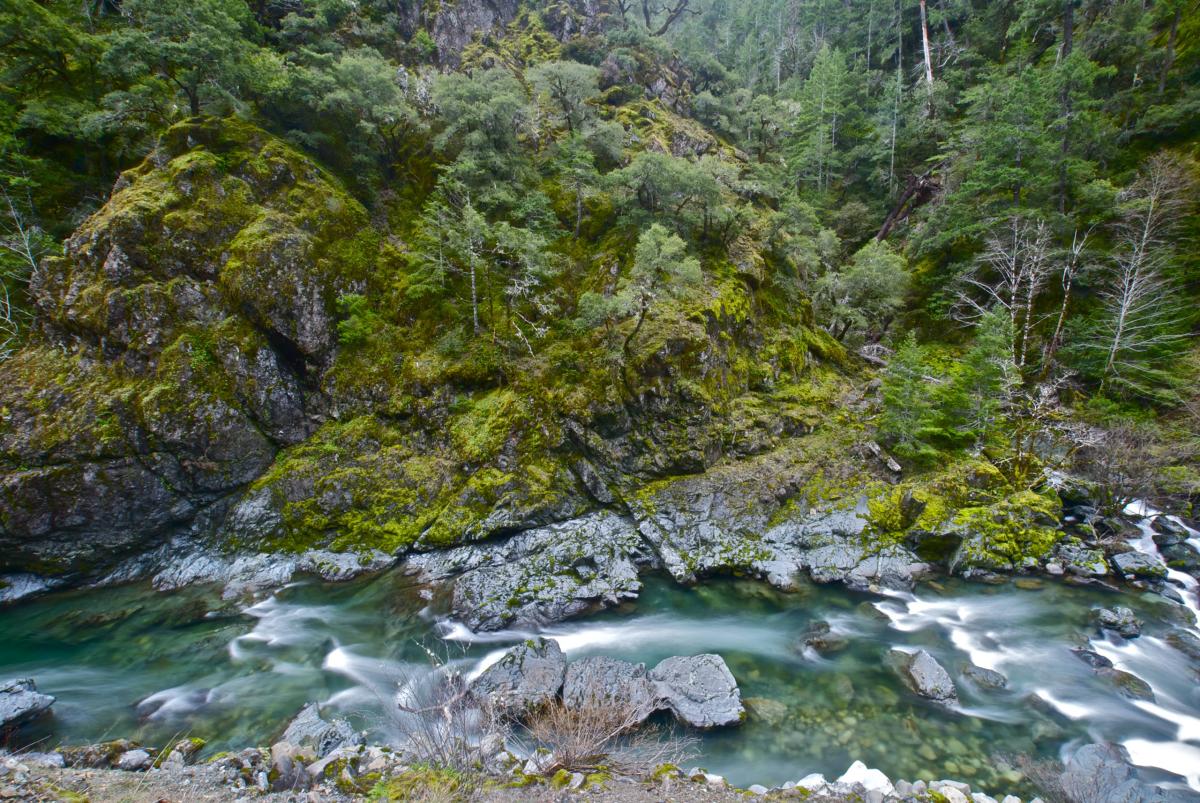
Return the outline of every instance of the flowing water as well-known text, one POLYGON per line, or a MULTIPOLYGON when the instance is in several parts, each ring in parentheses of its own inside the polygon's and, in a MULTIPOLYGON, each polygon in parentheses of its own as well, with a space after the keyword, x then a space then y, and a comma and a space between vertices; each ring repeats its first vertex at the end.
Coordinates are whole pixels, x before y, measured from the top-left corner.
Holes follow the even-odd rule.
MULTIPOLYGON (((751 712, 743 726, 704 735, 698 763, 740 785, 777 784, 819 771, 833 778, 858 758, 896 778, 960 778, 988 791, 1029 791, 1012 769, 1017 757, 1057 758, 1063 749, 1087 740, 1110 739, 1124 743, 1149 780, 1200 787, 1200 685, 1194 668, 1162 638, 1188 614, 1155 594, 1084 589, 1046 581, 1025 589, 948 581, 923 585, 912 595, 875 596, 815 585, 787 595, 751 581, 720 580, 685 589, 659 578, 648 578, 641 599, 625 608, 544 629, 572 659, 605 654, 651 664, 671 655, 716 652, 726 658, 751 712), (928 650, 956 677, 962 705, 949 711, 912 696, 884 660, 891 648, 928 650), (1069 650, 1091 647, 1151 685, 1155 702, 1127 699, 1069 650), (1145 623, 1141 639, 1103 638, 1092 626, 1092 608, 1119 604, 1130 606, 1145 623), (822 620, 847 639, 847 648, 823 656, 797 647, 804 630, 822 620), (1008 676, 1007 690, 982 690, 959 674, 968 661, 1008 676)), ((293 713, 310 700, 320 701, 385 743, 399 738, 395 701, 399 687, 429 670, 429 653, 451 660, 469 674, 477 673, 528 632, 477 635, 433 615, 410 580, 396 571, 346 584, 296 583, 248 607, 231 607, 210 590, 190 589, 163 595, 141 586, 61 593, 0 610, 0 677, 33 676, 41 690, 58 697, 53 715, 21 735, 44 746, 129 737, 154 745, 184 733, 209 739, 208 752, 270 743, 293 713)), ((1197 608, 1195 579, 1171 574, 1191 609, 1197 608)), ((1150 531, 1135 547, 1157 555, 1150 531)))

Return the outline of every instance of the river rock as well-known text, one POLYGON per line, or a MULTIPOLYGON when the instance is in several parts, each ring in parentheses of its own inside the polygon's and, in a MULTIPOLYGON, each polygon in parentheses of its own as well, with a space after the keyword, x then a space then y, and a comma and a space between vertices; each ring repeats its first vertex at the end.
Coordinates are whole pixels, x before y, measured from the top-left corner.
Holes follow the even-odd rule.
POLYGON ((1195 800, 1200 799, 1195 793, 1168 792, 1139 780, 1135 769, 1130 765, 1127 753, 1122 747, 1112 744, 1088 744, 1078 749, 1069 760, 1058 779, 1065 798, 1072 803, 1163 803, 1174 800, 1195 800))
POLYGON ((951 677, 941 665, 926 650, 919 650, 911 654, 893 649, 892 655, 902 678, 914 693, 936 702, 949 705, 958 703, 957 691, 951 677))
POLYGON ((963 674, 970 679, 978 686, 988 689, 1002 689, 1007 687, 1009 681, 1002 673, 972 664, 968 664, 963 670, 963 674))
POLYGON ((1103 667, 1096 670, 1097 675, 1106 679, 1116 687, 1119 694, 1127 699, 1153 701, 1155 698, 1151 686, 1144 680, 1128 672, 1111 667, 1103 667))
POLYGON ((299 747, 307 746, 312 748, 320 759, 339 747, 362 745, 363 741, 362 735, 354 731, 348 722, 342 719, 337 719, 330 721, 323 718, 316 703, 311 703, 303 707, 289 724, 282 734, 280 741, 299 747))
POLYGON ((153 760, 151 754, 145 749, 139 748, 127 751, 118 756, 115 763, 115 767, 120 770, 129 771, 143 771, 149 769, 153 760))
POLYGON ((1177 568, 1194 575, 1200 570, 1200 552, 1189 542, 1181 542, 1161 547, 1160 552, 1162 556, 1172 568, 1177 568))
POLYGON ((1176 627, 1167 633, 1166 640, 1171 646, 1188 657, 1194 663, 1200 663, 1200 638, 1190 631, 1183 628, 1176 627))
POLYGON ((685 657, 671 657, 659 663, 649 674, 663 700, 678 720, 693 727, 704 729, 738 724, 744 718, 745 710, 741 702, 738 685, 721 656, 712 653, 685 657))
POLYGON ((567 666, 562 688, 563 701, 568 708, 581 709, 595 705, 616 707, 628 711, 628 715, 640 722, 661 708, 660 694, 650 679, 644 664, 636 664, 604 656, 593 656, 573 663, 567 666))
POLYGON ((881 792, 885 795, 891 795, 895 792, 895 788, 888 777, 881 770, 869 768, 861 761, 854 761, 844 774, 837 779, 836 784, 855 785, 860 785, 869 792, 881 792))
POLYGON ((801 636, 799 644, 802 650, 808 648, 820 653, 828 653, 840 651, 846 648, 850 641, 844 636, 834 632, 831 625, 825 621, 818 621, 812 623, 801 636))
POLYGON ((1168 516, 1157 516, 1151 522, 1151 526, 1154 531, 1153 540, 1160 546, 1178 543, 1186 540, 1190 535, 1189 531, 1181 524, 1168 516))
POLYGON ((1073 575, 1081 577, 1099 577, 1109 574, 1109 569, 1103 550, 1096 548, 1090 548, 1078 543, 1072 543, 1068 541, 1060 545, 1055 552, 1059 562, 1065 570, 1073 575))
POLYGON ((1110 561, 1116 573, 1129 577, 1160 579, 1166 577, 1166 566, 1155 557, 1138 552, 1128 552, 1111 556, 1110 561))
POLYGON ((523 711, 554 701, 563 685, 567 664, 557 641, 537 638, 512 647, 499 661, 486 669, 469 687, 477 699, 494 703, 501 709, 511 712, 523 711))
POLYGON ((1124 638, 1131 639, 1140 636, 1140 628, 1141 624, 1130 608, 1120 606, 1110 609, 1103 608, 1095 610, 1094 615, 1099 627, 1116 632, 1124 638))
POLYGON ((305 766, 315 760, 311 749, 299 747, 283 740, 272 745, 270 749, 270 787, 272 791, 286 791, 304 789, 310 784, 310 775, 305 766))
POLYGON ((5 729, 16 727, 45 714, 55 701, 55 697, 37 692, 35 681, 25 677, 24 679, 12 679, 0 682, 0 728, 5 729))
POLYGON ((1112 661, 1106 657, 1093 651, 1081 648, 1073 648, 1071 651, 1074 655, 1095 669, 1109 668, 1113 666, 1112 661))

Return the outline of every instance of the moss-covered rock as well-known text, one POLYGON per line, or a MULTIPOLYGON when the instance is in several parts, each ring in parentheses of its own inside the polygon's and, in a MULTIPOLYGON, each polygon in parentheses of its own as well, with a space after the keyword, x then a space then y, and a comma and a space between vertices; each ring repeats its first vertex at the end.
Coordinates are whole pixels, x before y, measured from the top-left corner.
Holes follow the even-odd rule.
POLYGON ((271 466, 277 448, 303 440, 311 430, 310 414, 322 404, 305 391, 310 375, 333 358, 336 298, 366 283, 379 245, 363 208, 328 173, 294 149, 257 128, 235 120, 194 119, 173 127, 143 164, 121 175, 110 200, 67 241, 63 256, 47 259, 31 284, 42 336, 0 367, 0 541, 10 567, 51 574, 96 572, 175 533, 218 529, 231 498, 271 466))

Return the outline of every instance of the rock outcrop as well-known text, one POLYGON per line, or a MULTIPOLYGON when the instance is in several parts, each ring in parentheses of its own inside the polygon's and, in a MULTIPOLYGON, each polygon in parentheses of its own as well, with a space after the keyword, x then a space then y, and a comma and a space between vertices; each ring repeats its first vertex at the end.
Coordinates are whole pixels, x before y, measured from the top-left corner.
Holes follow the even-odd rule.
POLYGON ((55 697, 38 692, 34 680, 27 679, 11 679, 0 683, 0 729, 7 729, 19 726, 48 712, 55 701, 55 697))
POLYGON ((29 287, 43 336, 0 367, 0 402, 9 413, 0 434, 0 540, 9 570, 94 576, 127 555, 162 543, 173 534, 214 531, 236 495, 270 466, 278 449, 307 437, 316 403, 305 388, 308 372, 328 363, 336 339, 333 316, 338 295, 362 288, 377 245, 364 209, 308 158, 258 129, 233 121, 194 120, 173 127, 145 163, 121 176, 110 200, 66 242, 64 256, 46 259, 29 287))

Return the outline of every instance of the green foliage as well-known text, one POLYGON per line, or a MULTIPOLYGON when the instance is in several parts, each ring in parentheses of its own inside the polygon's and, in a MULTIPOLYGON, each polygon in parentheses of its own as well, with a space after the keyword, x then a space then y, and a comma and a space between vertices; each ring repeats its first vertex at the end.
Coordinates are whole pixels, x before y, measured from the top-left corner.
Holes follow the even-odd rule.
POLYGON ((364 296, 357 294, 346 294, 338 298, 338 307, 343 319, 336 324, 339 341, 343 346, 353 347, 366 342, 380 327, 381 319, 370 306, 368 301, 364 296))
POLYGON ((527 72, 527 79, 535 90, 554 110, 555 119, 572 134, 582 130, 589 116, 589 102, 599 94, 599 69, 575 62, 551 61, 537 65, 527 72))
POLYGON ((814 310, 828 331, 840 341, 852 337, 880 339, 902 307, 908 285, 908 272, 905 259, 886 243, 871 239, 859 250, 845 267, 830 269, 812 285, 814 310))

